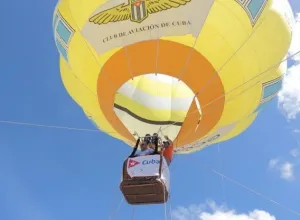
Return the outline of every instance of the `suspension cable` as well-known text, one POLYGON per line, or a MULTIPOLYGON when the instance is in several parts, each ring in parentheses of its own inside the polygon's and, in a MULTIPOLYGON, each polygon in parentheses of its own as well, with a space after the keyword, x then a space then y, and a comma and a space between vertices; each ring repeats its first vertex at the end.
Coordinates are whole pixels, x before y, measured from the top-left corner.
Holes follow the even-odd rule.
POLYGON ((276 205, 289 212, 298 216, 300 216, 300 212, 294 210, 278 202, 263 194, 255 190, 250 187, 245 185, 234 179, 218 171, 203 164, 201 164, 200 168, 203 168, 210 171, 219 176, 220 176, 229 181, 252 193, 262 198, 267 201, 276 205))
POLYGON ((133 205, 132 214, 132 220, 134 220, 135 214, 135 207, 133 205))
POLYGON ((261 193, 239 182, 217 171, 213 169, 211 169, 212 172, 220 176, 221 176, 231 182, 235 184, 254 194, 255 194, 260 197, 268 201, 269 202, 274 204, 284 209, 289 212, 294 214, 298 216, 300 216, 300 212, 298 212, 284 205, 283 205, 276 201, 261 193))
POLYGON ((121 208, 124 201, 124 197, 122 197, 120 202, 115 212, 114 213, 114 218, 110 219, 111 220, 117 220, 117 218, 121 208))
MULTIPOLYGON (((0 123, 11 124, 16 125, 27 126, 40 127, 49 128, 58 129, 73 130, 78 131, 95 132, 100 132, 100 130, 94 129, 81 128, 69 127, 64 126, 48 125, 44 124, 30 123, 14 121, 2 120, 0 120, 0 123)), ((110 133, 117 133, 115 132, 107 132, 110 133)))
MULTIPOLYGON (((219 164, 219 168, 221 171, 222 173, 223 164, 222 157, 221 153, 220 144, 219 142, 217 146, 218 154, 219 164)), ((221 177, 221 187, 223 198, 224 203, 226 204, 227 202, 226 196, 225 189, 224 177, 222 175, 221 177)))
POLYGON ((172 213, 172 207, 170 202, 169 207, 169 212, 170 220, 174 219, 173 218, 172 213))

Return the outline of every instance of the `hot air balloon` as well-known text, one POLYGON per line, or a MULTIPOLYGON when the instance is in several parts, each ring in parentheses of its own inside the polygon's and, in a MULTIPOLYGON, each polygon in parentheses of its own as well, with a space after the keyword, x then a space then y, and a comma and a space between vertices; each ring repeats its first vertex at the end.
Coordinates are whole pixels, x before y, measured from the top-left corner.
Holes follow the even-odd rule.
MULTIPOLYGON (((55 42, 60 55, 60 70, 63 83, 70 96, 77 102, 87 116, 101 131, 137 148, 140 140, 148 134, 156 133, 162 141, 165 135, 173 142, 175 154, 185 154, 198 151, 212 144, 228 140, 242 133, 252 124, 262 108, 274 98, 281 87, 283 74, 286 70, 288 64, 282 61, 286 56, 291 41, 293 14, 288 2, 284 0, 100 0, 60 0, 55 9, 53 23, 55 42)), ((166 203, 168 192, 168 170, 165 158, 160 155, 149 155, 140 157, 129 158, 124 162, 123 180, 128 182, 120 187, 128 202, 132 204, 166 203), (156 195, 149 187, 155 185, 160 193, 156 195), (151 173, 158 178, 147 178, 151 173), (129 170, 139 167, 133 173, 129 170), (163 197, 161 191, 166 192, 163 197)))

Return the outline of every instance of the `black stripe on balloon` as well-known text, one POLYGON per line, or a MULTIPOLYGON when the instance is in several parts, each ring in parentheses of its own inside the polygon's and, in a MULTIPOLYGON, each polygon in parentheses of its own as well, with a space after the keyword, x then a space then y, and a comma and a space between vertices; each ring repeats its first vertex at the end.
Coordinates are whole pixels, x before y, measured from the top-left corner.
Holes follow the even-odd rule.
POLYGON ((182 122, 168 121, 159 121, 149 120, 141 117, 137 115, 128 109, 115 103, 114 102, 114 106, 115 108, 127 113, 128 114, 134 118, 142 122, 155 125, 169 125, 182 126, 183 123, 182 122))

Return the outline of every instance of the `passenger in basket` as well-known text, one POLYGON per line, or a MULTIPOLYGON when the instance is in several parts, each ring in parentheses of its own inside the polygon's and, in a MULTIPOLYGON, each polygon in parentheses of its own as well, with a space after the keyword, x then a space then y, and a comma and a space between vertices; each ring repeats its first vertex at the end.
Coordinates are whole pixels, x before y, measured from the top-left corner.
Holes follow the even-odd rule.
POLYGON ((150 148, 154 150, 155 152, 155 148, 157 142, 158 144, 159 138, 157 133, 153 133, 153 136, 151 137, 150 148))
POLYGON ((168 141, 163 141, 162 149, 163 153, 163 155, 167 161, 168 165, 171 163, 173 155, 173 143, 169 138, 168 136, 165 136, 165 139, 168 141))
POLYGON ((150 148, 148 143, 144 141, 144 143, 143 141, 140 145, 141 150, 140 152, 135 155, 137 156, 144 156, 152 154, 154 151, 154 150, 150 148))

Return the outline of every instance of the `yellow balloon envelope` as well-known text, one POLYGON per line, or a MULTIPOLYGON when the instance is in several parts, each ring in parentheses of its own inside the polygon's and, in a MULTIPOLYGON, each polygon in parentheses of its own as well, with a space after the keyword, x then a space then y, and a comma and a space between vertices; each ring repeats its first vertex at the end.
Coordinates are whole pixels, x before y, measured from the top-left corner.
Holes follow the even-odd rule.
POLYGON ((167 135, 175 142, 175 153, 189 153, 203 148, 211 144, 227 140, 239 134, 251 125, 262 107, 273 99, 281 87, 282 75, 286 70, 287 64, 279 61, 285 58, 291 41, 293 14, 287 1, 283 0, 75 0, 61 0, 57 5, 54 15, 53 26, 56 45, 60 54, 60 67, 62 80, 68 92, 100 130, 131 145, 136 141, 135 133, 141 136, 158 132, 162 135, 167 135))

